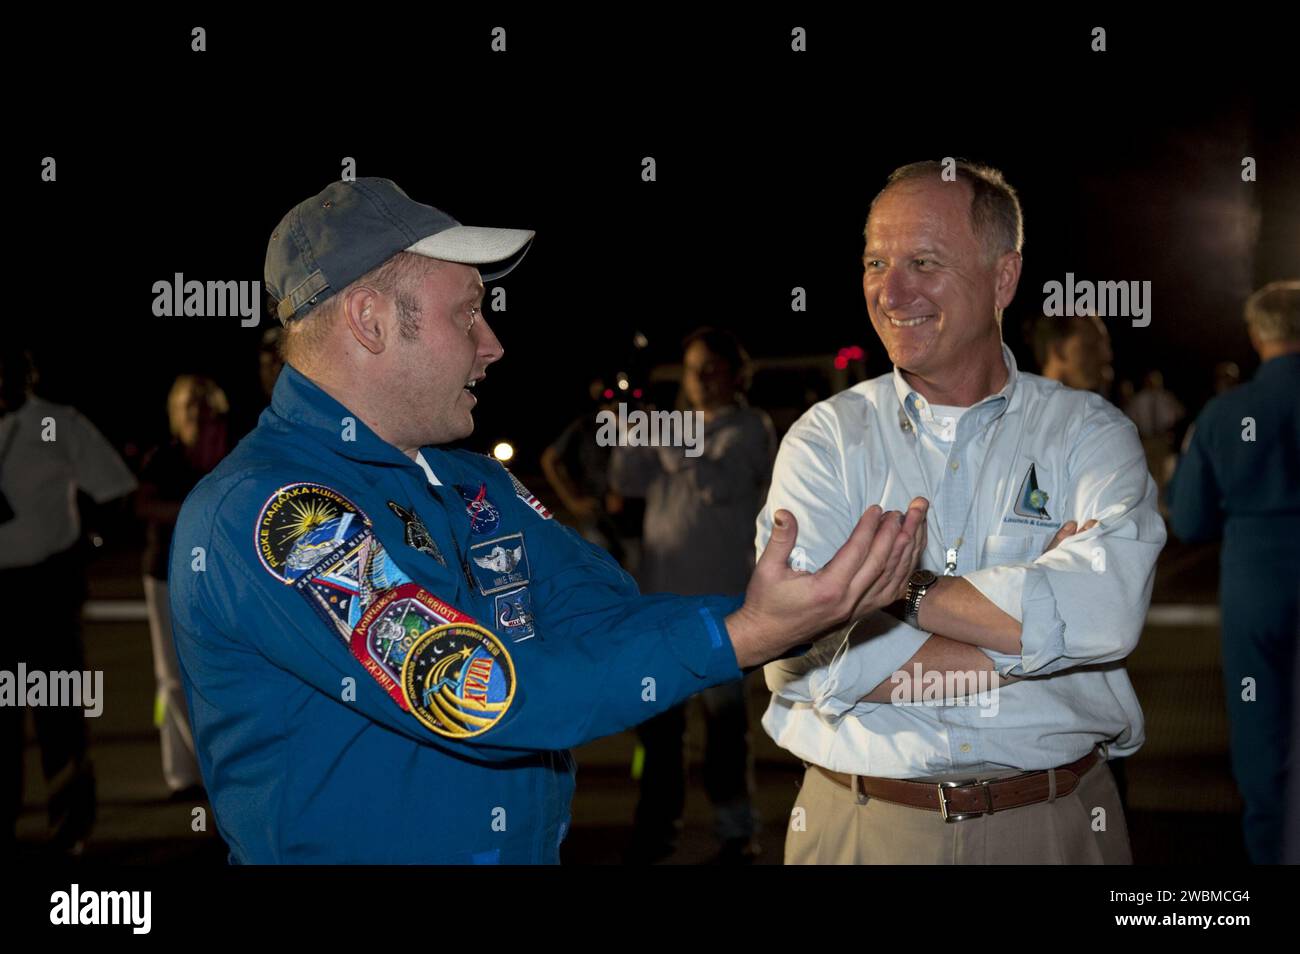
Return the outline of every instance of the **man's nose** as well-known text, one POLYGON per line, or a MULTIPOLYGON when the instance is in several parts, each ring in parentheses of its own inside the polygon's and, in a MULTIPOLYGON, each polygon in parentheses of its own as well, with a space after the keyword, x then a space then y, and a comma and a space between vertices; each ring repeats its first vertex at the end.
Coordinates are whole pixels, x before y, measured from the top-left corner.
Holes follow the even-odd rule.
POLYGON ((500 360, 504 354, 504 349, 487 322, 486 318, 481 318, 477 324, 478 334, 478 349, 480 357, 484 360, 484 366, 500 360))
POLYGON ((881 304, 888 310, 893 310, 906 305, 912 301, 916 295, 915 287, 911 278, 906 269, 895 267, 889 267, 884 274, 881 287, 880 298, 881 304))

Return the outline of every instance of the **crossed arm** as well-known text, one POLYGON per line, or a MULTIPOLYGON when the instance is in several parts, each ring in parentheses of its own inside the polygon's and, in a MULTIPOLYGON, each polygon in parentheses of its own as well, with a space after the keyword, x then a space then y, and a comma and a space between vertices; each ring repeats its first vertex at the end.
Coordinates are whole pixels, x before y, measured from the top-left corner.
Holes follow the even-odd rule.
MULTIPOLYGON (((896 674, 880 683, 859 701, 874 703, 892 703, 900 683, 909 683, 919 664, 922 674, 931 673, 997 671, 993 661, 980 647, 985 647, 1009 654, 1020 652, 1021 624, 996 606, 967 581, 959 577, 940 577, 928 590, 918 609, 918 627, 932 634, 896 674)), ((1063 525, 1043 551, 1048 552, 1074 533, 1085 531, 1096 525, 1097 520, 1089 520, 1080 529, 1073 520, 1063 525)), ((1001 682, 1017 681, 1015 676, 1005 676, 1001 682)), ((954 681, 945 678, 941 685, 953 685, 954 681)))

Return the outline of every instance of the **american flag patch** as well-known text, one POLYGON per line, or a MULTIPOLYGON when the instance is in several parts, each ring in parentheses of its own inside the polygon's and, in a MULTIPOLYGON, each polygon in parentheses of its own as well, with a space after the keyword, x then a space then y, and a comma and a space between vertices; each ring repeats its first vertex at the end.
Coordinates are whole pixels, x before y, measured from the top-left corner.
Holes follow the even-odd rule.
POLYGON ((535 495, 512 474, 507 469, 517 497, 537 513, 544 519, 552 519, 552 514, 535 495))

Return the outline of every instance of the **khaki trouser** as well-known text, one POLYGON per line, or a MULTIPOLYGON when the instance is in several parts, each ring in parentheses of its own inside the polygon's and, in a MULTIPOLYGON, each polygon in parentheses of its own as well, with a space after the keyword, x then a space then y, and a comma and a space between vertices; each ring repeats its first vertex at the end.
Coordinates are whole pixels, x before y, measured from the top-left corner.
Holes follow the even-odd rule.
POLYGON ((1044 802, 949 823, 938 813, 867 798, 861 805, 857 794, 833 782, 815 768, 808 768, 793 809, 785 846, 785 864, 1132 864, 1126 825, 1113 776, 1104 762, 1098 762, 1082 777, 1071 795, 1044 802))

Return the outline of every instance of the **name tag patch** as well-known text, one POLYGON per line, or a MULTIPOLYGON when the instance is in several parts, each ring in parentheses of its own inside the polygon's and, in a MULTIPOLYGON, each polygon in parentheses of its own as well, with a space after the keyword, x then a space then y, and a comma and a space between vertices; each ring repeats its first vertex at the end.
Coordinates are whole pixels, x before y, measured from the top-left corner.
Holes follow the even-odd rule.
POLYGON ((530 583, 530 570, 522 533, 515 533, 470 546, 468 566, 474 581, 483 596, 489 595, 530 583))

